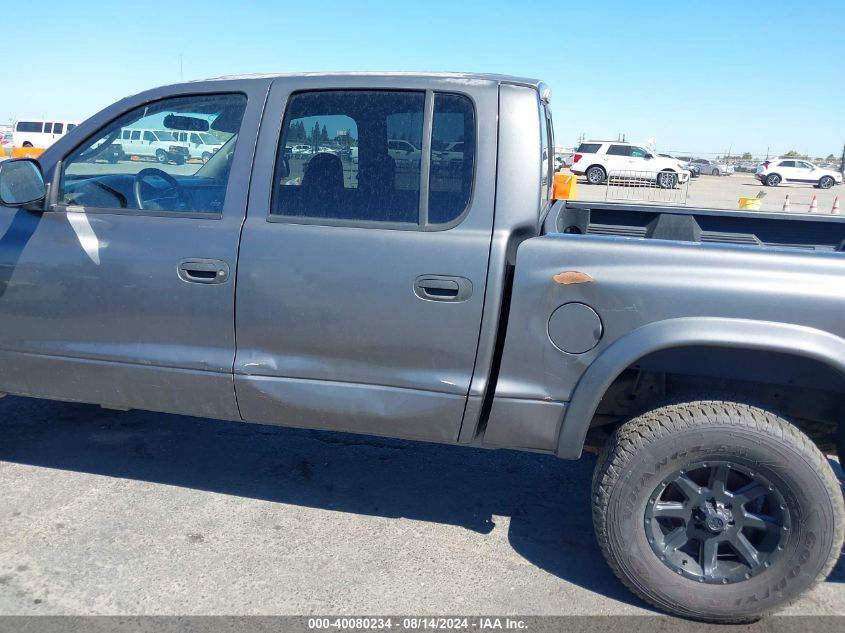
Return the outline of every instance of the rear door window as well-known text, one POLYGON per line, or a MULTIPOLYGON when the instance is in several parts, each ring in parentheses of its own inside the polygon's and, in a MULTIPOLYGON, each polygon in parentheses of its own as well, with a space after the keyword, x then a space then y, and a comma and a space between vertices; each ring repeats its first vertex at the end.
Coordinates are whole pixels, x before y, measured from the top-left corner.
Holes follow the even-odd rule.
POLYGON ((53 133, 56 134, 62 134, 63 132, 63 123, 54 123, 53 128, 53 133))
POLYGON ((607 155, 624 156, 631 156, 631 150, 630 146, 611 144, 607 151, 607 155))
POLYGON ((298 93, 292 96, 288 105, 278 150, 271 214, 330 222, 419 224, 421 152, 391 149, 391 141, 405 141, 417 147, 422 145, 425 93, 414 91, 382 91, 349 90, 298 93), (287 144, 294 149, 287 158, 284 149, 287 144))
POLYGON ((464 213, 471 198, 475 164, 476 126, 473 102, 465 96, 445 93, 432 93, 432 117, 425 122, 426 93, 419 91, 387 91, 345 90, 297 93, 289 100, 278 148, 271 216, 285 216, 313 223, 370 224, 397 225, 392 228, 418 228, 452 223, 464 213), (431 135, 427 153, 424 149, 424 139, 429 125, 431 135), (428 182, 422 182, 424 163, 428 170, 428 182))
POLYGON ((428 213, 428 222, 432 224, 443 224, 450 223, 461 215, 467 207, 471 198, 475 164, 476 128, 473 103, 466 97, 461 95, 441 94, 437 93, 434 98, 434 109, 432 129, 432 152, 429 182, 428 213))

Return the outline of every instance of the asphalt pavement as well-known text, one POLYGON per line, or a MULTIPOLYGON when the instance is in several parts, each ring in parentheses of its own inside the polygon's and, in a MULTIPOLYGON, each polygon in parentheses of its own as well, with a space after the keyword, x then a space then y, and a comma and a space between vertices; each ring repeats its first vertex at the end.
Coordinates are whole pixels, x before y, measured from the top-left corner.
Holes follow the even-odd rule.
MULTIPOLYGON (((605 615, 653 613, 610 573, 594 541, 590 515, 589 485, 594 457, 568 463, 537 454, 484 450, 139 412, 113 412, 94 406, 8 397, 0 401, 0 614, 229 614, 328 614, 605 615)), ((845 565, 840 561, 830 579, 790 608, 792 614, 845 614, 845 565)))

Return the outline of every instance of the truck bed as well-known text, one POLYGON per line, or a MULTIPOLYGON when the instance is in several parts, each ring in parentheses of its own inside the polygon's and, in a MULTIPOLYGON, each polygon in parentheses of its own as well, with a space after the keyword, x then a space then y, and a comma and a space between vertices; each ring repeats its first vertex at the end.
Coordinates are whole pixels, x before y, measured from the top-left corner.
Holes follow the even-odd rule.
POLYGON ((671 206, 638 205, 608 202, 560 201, 548 213, 544 232, 658 239, 743 245, 793 248, 822 251, 845 251, 845 217, 825 214, 765 213, 671 206))

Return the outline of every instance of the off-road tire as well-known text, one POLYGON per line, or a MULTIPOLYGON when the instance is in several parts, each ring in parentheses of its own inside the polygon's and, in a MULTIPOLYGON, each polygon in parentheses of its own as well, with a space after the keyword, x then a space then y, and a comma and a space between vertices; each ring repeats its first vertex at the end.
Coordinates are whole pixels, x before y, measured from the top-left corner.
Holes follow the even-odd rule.
POLYGON ((752 621, 791 602, 828 575, 841 554, 845 521, 842 491, 826 458, 806 435, 777 414, 754 406, 727 400, 698 400, 667 405, 643 414, 622 425, 609 440, 597 464, 592 481, 593 517, 598 543, 612 570, 630 590, 660 609, 685 617, 709 622, 739 623, 752 621), (790 521, 789 535, 770 565, 749 579, 727 584, 711 584, 678 575, 653 551, 644 521, 647 503, 664 480, 678 470, 704 460, 722 460, 757 471, 782 494, 790 521))

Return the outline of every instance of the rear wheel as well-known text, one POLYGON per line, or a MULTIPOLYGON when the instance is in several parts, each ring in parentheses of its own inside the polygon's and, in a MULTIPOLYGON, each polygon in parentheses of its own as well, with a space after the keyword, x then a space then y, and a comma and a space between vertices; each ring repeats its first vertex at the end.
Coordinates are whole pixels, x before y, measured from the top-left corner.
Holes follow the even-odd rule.
POLYGON ((155 154, 156 159, 158 163, 165 164, 168 162, 168 158, 167 153, 163 150, 157 150, 155 154))
POLYGON ((765 182, 766 186, 778 186, 781 181, 781 177, 777 174, 771 174, 766 177, 765 182))
POLYGON ((593 480, 594 522, 599 544, 612 569, 629 588, 655 606, 677 615, 715 622, 741 622, 754 620, 800 596, 829 573, 842 551, 844 510, 841 489, 823 454, 802 432, 772 412, 736 402, 707 400, 665 406, 639 416, 620 427, 608 443, 598 463, 593 480))
POLYGON ((602 167, 596 166, 591 166, 586 172, 586 176, 588 183, 597 185, 604 182, 606 178, 606 173, 602 167))
POLYGON ((668 171, 664 172, 660 172, 657 177, 657 185, 662 189, 671 189, 675 187, 677 182, 677 177, 675 173, 668 171))
POLYGON ((711 175, 715 176, 719 176, 720 174, 720 172, 718 168, 716 168, 711 171, 711 175))
POLYGON ((203 152, 202 155, 202 162, 205 163, 211 158, 211 153, 207 152, 203 152))
POLYGON ((820 189, 829 189, 833 187, 835 180, 830 176, 825 176, 820 179, 819 184, 820 189))

